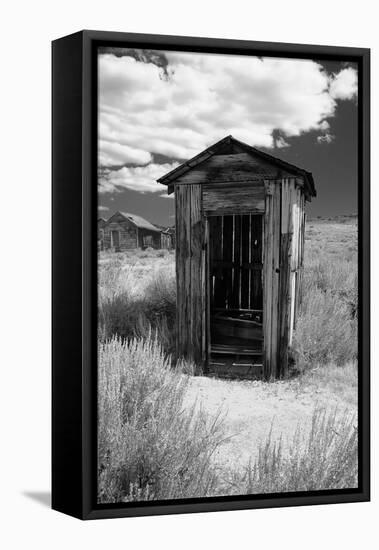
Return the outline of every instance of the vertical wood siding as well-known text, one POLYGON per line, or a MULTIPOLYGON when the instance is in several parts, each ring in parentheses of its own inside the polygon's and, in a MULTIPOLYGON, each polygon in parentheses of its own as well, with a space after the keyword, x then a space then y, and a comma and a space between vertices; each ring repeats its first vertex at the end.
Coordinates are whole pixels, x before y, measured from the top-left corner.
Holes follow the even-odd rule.
POLYGON ((292 341, 296 316, 300 301, 300 288, 304 251, 305 198, 299 182, 294 178, 286 178, 278 181, 266 180, 264 185, 265 193, 264 216, 240 213, 204 216, 201 184, 175 184, 176 216, 177 333, 177 357, 186 357, 205 365, 210 353, 210 321, 208 303, 209 296, 210 307, 235 308, 263 310, 263 370, 266 380, 288 375, 288 349, 292 341))
POLYGON ((279 320, 279 336, 280 344, 277 376, 284 377, 288 374, 288 355, 289 347, 292 343, 293 333, 299 306, 304 245, 304 217, 305 197, 294 178, 284 178, 281 184, 281 191, 282 195, 281 206, 280 283, 279 320))
POLYGON ((278 336, 279 296, 279 256, 280 234, 280 215, 281 191, 280 186, 275 183, 265 181, 265 188, 264 242, 263 289, 263 314, 264 350, 264 377, 268 380, 276 377, 278 370, 278 336))
POLYGON ((205 295, 204 291, 206 283, 204 279, 205 275, 204 227, 201 210, 201 185, 181 185, 175 187, 176 213, 176 265, 177 287, 177 357, 186 357, 200 363, 204 356, 203 347, 205 343, 202 335, 205 328, 204 323, 206 318, 205 309, 205 295))
POLYGON ((265 182, 266 191, 264 225, 264 262, 263 275, 264 297, 263 305, 264 325, 264 375, 266 379, 285 377, 288 373, 288 353, 289 347, 292 343, 293 333, 300 300, 301 275, 304 250, 304 213, 305 199, 300 186, 298 186, 295 178, 285 178, 278 182, 265 182))

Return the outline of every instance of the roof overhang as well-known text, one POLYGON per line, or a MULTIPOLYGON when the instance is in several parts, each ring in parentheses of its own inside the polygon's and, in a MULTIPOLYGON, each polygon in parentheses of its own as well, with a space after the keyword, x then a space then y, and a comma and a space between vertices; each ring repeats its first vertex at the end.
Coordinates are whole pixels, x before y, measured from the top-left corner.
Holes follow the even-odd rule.
POLYGON ((174 183, 179 177, 210 158, 224 147, 228 145, 236 144, 240 148, 252 155, 258 156, 270 163, 294 174, 294 176, 299 176, 304 180, 305 192, 308 199, 316 196, 316 191, 313 178, 312 173, 257 149, 234 138, 230 135, 217 142, 187 161, 186 161, 157 180, 157 182, 168 186, 168 195, 174 191, 174 183))

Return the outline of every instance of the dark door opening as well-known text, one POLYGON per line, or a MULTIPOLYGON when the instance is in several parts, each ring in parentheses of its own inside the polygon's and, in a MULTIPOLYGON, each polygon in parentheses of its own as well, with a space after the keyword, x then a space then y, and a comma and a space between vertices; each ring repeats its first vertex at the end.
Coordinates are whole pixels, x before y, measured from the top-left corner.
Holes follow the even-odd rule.
POLYGON ((118 230, 112 230, 111 233, 111 244, 114 248, 116 252, 120 251, 120 242, 119 235, 120 235, 118 230))
POLYGON ((246 215, 230 215, 209 217, 209 303, 210 325, 210 354, 234 356, 239 361, 241 357, 247 358, 257 357, 261 360, 263 345, 263 335, 262 320, 263 316, 262 253, 263 215, 244 214, 246 215))

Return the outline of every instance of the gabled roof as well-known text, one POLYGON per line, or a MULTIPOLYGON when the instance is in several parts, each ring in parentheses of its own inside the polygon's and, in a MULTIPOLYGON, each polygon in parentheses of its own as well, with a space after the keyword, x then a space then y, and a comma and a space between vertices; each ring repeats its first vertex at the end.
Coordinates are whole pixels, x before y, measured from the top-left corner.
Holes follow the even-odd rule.
POLYGON ((244 152, 257 156, 270 163, 284 170, 300 176, 304 178, 306 189, 309 195, 316 196, 316 192, 312 173, 259 150, 234 138, 229 135, 206 149, 189 160, 185 162, 157 180, 158 183, 169 185, 176 179, 211 157, 216 154, 230 154, 244 152))
POLYGON ((122 216, 126 219, 130 221, 136 226, 139 228, 147 229, 152 231, 159 232, 160 232, 160 229, 155 226, 148 221, 141 217, 134 214, 127 213, 125 212, 118 211, 112 215, 108 220, 109 223, 113 217, 117 215, 121 215, 122 216))

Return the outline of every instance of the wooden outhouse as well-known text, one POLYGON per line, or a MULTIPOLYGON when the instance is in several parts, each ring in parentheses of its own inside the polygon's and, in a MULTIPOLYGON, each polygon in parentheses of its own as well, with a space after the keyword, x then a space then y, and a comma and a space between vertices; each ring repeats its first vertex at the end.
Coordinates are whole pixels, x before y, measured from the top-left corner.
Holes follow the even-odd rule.
POLYGON ((288 369, 288 351, 291 344, 300 295, 304 248, 305 202, 316 196, 312 174, 228 136, 160 178, 157 182, 167 185, 169 194, 175 192, 176 218, 177 335, 177 356, 189 358, 203 365, 205 371, 217 371, 220 366, 226 366, 232 373, 239 369, 254 376, 272 379, 286 376, 288 369))
POLYGON ((103 228, 104 234, 104 249, 109 249, 117 252, 131 249, 140 248, 144 249, 148 247, 160 249, 161 245, 161 230, 140 216, 133 214, 118 211, 109 218, 103 228))

